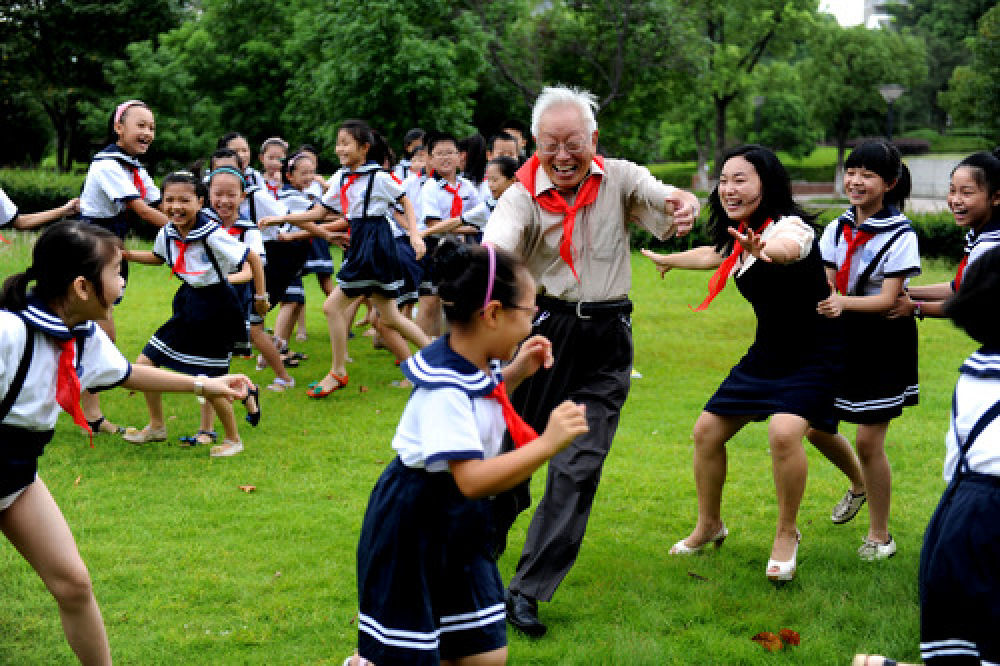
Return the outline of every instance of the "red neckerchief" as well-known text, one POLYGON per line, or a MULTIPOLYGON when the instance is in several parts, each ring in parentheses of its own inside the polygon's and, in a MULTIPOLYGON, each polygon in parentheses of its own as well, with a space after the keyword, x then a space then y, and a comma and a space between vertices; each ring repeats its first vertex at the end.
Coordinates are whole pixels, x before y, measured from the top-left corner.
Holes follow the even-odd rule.
POLYGON ((280 185, 278 184, 273 184, 265 180, 265 185, 267 190, 271 192, 275 199, 279 199, 279 195, 280 185))
MULTIPOLYGON (((743 249, 739 242, 734 239, 734 246, 730 256, 723 261, 710 278, 708 284, 709 294, 699 306, 693 309, 697 311, 705 310, 718 294, 722 291, 726 284, 727 280, 739 258, 743 249)), ((771 224, 772 220, 769 218, 754 232, 760 234, 771 224)), ((745 221, 741 221, 737 231, 742 234, 747 227, 745 221)))
POLYGON ((184 241, 178 239, 174 239, 174 242, 178 251, 177 257, 172 268, 172 273, 179 275, 183 274, 188 275, 200 275, 208 271, 193 272, 187 270, 185 258, 185 253, 189 244, 184 241))
POLYGON ((846 256, 844 262, 837 271, 835 282, 837 290, 843 295, 847 295, 850 269, 853 256, 859 248, 872 238, 876 234, 858 230, 856 233, 847 223, 843 227, 843 235, 847 245, 846 256))
POLYGON ((93 448, 93 432, 84 415, 80 403, 81 383, 76 371, 74 360, 76 353, 76 339, 72 338, 58 342, 61 352, 58 360, 57 375, 56 401, 72 418, 74 422, 86 431, 90 436, 90 443, 93 448))
POLYGON ((134 166, 130 169, 132 177, 132 180, 139 193, 141 199, 145 200, 146 196, 146 188, 140 176, 139 168, 134 166))
POLYGON ((517 449, 538 438, 538 434, 516 411, 512 405, 507 393, 505 383, 500 381, 488 396, 500 403, 505 424, 517 449))
POLYGON ((347 191, 350 186, 362 175, 358 173, 351 173, 347 175, 347 182, 340 187, 339 196, 342 213, 346 219, 348 216, 348 205, 347 191))
POLYGON ((402 184, 403 181, 394 173, 390 173, 390 175, 394 181, 398 184, 402 184))
POLYGON ((5 238, 1 233, 0 235, 0 242, 7 243, 5 244, 10 244, 10 241, 5 238))
POLYGON ((968 262, 969 258, 969 254, 965 254, 959 264, 956 273, 954 280, 953 289, 956 293, 958 291, 961 285, 968 262))
POLYGON ((459 195, 460 187, 452 186, 446 183, 445 183, 442 188, 453 195, 449 216, 453 218, 456 217, 460 217, 463 209, 463 204, 461 196, 459 195))
MULTIPOLYGON (((578 191, 573 205, 569 206, 554 187, 536 195, 535 190, 536 177, 540 162, 536 152, 518 171, 516 177, 524 186, 530 195, 539 205, 544 210, 551 213, 564 214, 563 223, 563 235, 559 251, 561 258, 569 265, 576 281, 580 281, 574 265, 572 238, 576 215, 579 209, 594 202, 597 197, 601 181, 601 174, 591 172, 584 180, 578 191)), ((595 156, 593 161, 603 170, 604 165, 603 158, 595 156)))

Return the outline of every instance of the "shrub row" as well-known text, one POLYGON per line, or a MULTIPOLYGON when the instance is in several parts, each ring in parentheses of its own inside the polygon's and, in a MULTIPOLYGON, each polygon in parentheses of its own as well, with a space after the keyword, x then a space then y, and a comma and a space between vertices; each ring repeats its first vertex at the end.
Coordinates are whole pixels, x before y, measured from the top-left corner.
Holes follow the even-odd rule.
POLYGON ((19 169, 0 169, 0 186, 22 212, 34 212, 51 209, 63 205, 68 200, 79 196, 82 190, 85 174, 62 173, 39 170, 19 169))
MULTIPOLYGON (((963 251, 965 230, 957 226, 950 212, 938 213, 914 213, 909 216, 917 234, 921 257, 928 258, 942 258, 957 261, 963 251)), ((631 230, 631 240, 633 248, 648 248, 664 252, 675 252, 711 243, 707 230, 707 212, 704 212, 689 236, 660 241, 647 232, 632 225, 631 230)), ((836 208, 821 210, 815 224, 821 229, 840 215, 843 210, 836 208)))

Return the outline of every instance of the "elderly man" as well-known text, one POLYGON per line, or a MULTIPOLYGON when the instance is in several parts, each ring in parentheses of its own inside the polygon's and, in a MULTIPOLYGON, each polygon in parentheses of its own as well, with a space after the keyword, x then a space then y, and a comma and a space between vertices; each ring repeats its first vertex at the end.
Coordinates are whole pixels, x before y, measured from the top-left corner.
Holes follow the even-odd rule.
MULTIPOLYGON (((541 431, 552 408, 567 398, 585 406, 590 430, 549 462, 546 490, 535 512, 507 597, 508 622, 530 636, 542 636, 547 628, 538 619, 537 600, 549 601, 578 555, 604 461, 608 453, 629 388, 632 357, 630 283, 630 252, 627 222, 635 222, 660 238, 690 231, 700 206, 694 195, 657 181, 645 168, 621 159, 603 159, 597 155, 596 99, 589 93, 563 87, 545 88, 534 105, 531 129, 538 151, 518 173, 518 181, 501 198, 485 230, 484 241, 521 256, 538 283, 538 309, 533 331, 551 339, 556 363, 523 383, 514 396, 514 403, 527 421, 541 431)), ((501 534, 530 500, 515 494, 497 499, 501 534)))

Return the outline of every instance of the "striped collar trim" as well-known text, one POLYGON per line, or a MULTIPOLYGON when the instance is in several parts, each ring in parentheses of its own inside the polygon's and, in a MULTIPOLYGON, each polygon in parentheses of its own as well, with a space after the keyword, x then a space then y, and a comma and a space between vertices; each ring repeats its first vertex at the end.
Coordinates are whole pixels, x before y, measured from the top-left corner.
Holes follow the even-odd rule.
POLYGON ((374 173, 383 169, 375 162, 369 161, 354 170, 345 169, 342 174, 341 180, 345 180, 347 176, 355 174, 365 174, 374 173))
POLYGON ((143 167, 142 163, 136 158, 126 153, 116 144, 111 144, 94 155, 93 161, 104 159, 114 159, 121 162, 138 169, 143 167))
POLYGON ((978 231, 971 229, 965 234, 965 245, 964 250, 967 255, 979 242, 996 242, 1000 241, 1000 220, 990 220, 983 228, 978 231))
POLYGON ((967 358, 962 365, 959 370, 961 374, 973 377, 982 378, 1000 378, 1000 348, 996 347, 982 347, 967 358))
POLYGON ((902 213, 894 207, 885 207, 857 227, 855 209, 853 205, 838 218, 838 222, 843 222, 861 231, 876 234, 894 230, 910 224, 909 219, 902 213))
POLYGON ((88 337, 94 334, 95 323, 89 320, 76 325, 71 329, 40 300, 32 296, 29 299, 27 308, 15 313, 28 325, 46 334, 59 340, 68 340, 79 336, 88 337))
POLYGON ((496 383, 494 379, 452 349, 449 344, 450 336, 446 335, 439 338, 403 363, 402 368, 403 374, 418 388, 436 389, 443 388, 458 388, 473 397, 482 397, 490 394, 496 383))
POLYGON ((213 218, 218 219, 217 216, 208 214, 204 208, 198 213, 194 227, 188 233, 186 237, 182 237, 177 229, 172 222, 167 224, 164 228, 167 238, 187 243, 197 240, 202 240, 221 227, 213 218))
MULTIPOLYGON (((215 210, 207 206, 200 211, 208 221, 215 223, 220 227, 224 227, 220 216, 215 210)), ((241 213, 236 220, 231 226, 234 227, 246 229, 253 229, 258 227, 252 221, 241 213)))

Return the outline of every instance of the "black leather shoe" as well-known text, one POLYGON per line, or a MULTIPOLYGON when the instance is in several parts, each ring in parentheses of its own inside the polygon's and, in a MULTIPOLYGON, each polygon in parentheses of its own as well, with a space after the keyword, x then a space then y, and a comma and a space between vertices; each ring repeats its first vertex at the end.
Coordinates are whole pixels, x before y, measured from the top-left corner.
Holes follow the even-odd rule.
POLYGON ((531 638, 539 638, 545 635, 547 628, 538 618, 537 600, 508 589, 506 593, 506 605, 507 623, 531 638))

